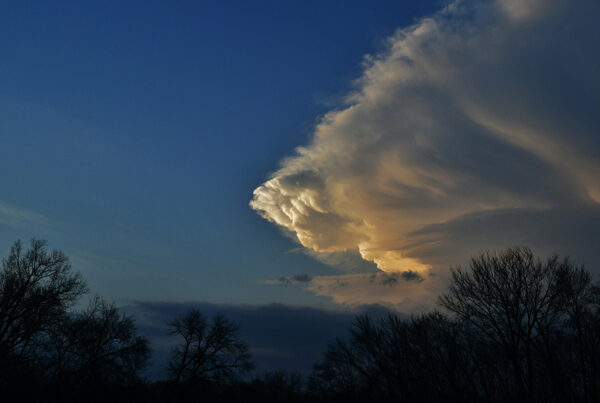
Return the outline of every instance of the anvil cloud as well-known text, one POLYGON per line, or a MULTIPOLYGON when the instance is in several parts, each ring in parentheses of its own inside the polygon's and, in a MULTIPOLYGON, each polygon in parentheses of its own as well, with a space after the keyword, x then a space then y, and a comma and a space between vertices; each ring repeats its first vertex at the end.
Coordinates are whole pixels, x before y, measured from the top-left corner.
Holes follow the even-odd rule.
POLYGON ((581 0, 501 0, 497 1, 456 1, 439 12, 393 34, 384 53, 366 58, 364 71, 345 106, 327 113, 316 127, 310 145, 298 148, 265 183, 258 187, 250 204, 261 216, 293 233, 301 245, 313 251, 325 253, 358 250, 363 259, 373 262, 384 272, 427 272, 462 262, 475 250, 523 244, 554 252, 575 254, 587 263, 600 263, 591 250, 600 240, 597 228, 600 194, 600 57, 598 50, 600 2, 581 0), (561 230, 570 233, 568 240, 557 235, 561 230), (576 250, 565 250, 573 243, 576 250))

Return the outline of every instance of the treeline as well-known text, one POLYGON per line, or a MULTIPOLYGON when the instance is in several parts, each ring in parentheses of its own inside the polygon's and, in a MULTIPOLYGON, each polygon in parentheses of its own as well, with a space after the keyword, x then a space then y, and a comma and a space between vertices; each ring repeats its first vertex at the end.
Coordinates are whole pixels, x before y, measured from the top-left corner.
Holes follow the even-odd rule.
POLYGON ((329 348, 322 363, 316 365, 310 389, 319 396, 328 396, 333 400, 355 401, 460 402, 599 402, 600 394, 600 288, 594 285, 589 272, 555 256, 543 261, 534 258, 530 250, 523 248, 512 248, 497 254, 483 254, 471 259, 469 270, 453 269, 449 290, 439 298, 439 305, 447 314, 434 312, 404 321, 392 314, 374 324, 367 316, 357 317, 348 341, 339 340, 329 348))
POLYGON ((278 370, 251 379, 253 366, 248 346, 240 339, 238 327, 220 314, 208 321, 199 311, 192 310, 168 323, 170 331, 178 340, 166 365, 167 380, 146 381, 141 374, 151 355, 148 339, 137 335, 132 318, 119 312, 117 308, 96 296, 84 311, 72 311, 73 306, 87 288, 80 275, 72 271, 67 258, 61 251, 47 251, 45 242, 34 240, 26 251, 18 241, 3 261, 0 274, 0 386, 5 396, 15 393, 19 401, 62 402, 96 401, 193 402, 231 401, 246 402, 440 402, 600 402, 600 289, 585 269, 557 256, 543 260, 536 258, 528 248, 512 248, 496 253, 486 253, 472 258, 468 269, 453 269, 448 291, 439 298, 439 311, 406 319, 392 313, 376 320, 366 315, 358 316, 348 334, 332 343, 307 380, 294 373, 278 370))

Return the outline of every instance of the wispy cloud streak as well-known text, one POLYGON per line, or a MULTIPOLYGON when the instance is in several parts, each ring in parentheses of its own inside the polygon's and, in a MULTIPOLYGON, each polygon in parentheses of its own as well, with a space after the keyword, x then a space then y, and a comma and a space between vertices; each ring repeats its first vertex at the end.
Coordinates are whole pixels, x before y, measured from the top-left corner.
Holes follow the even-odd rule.
POLYGON ((10 205, 0 201, 0 224, 8 225, 14 228, 31 228, 31 227, 45 224, 49 221, 45 217, 37 213, 10 205))

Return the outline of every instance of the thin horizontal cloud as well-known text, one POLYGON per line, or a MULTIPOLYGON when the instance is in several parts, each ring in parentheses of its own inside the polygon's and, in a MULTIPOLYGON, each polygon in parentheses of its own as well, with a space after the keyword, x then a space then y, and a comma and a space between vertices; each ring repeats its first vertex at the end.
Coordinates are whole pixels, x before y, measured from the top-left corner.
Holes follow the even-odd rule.
MULTIPOLYGON (((316 128, 311 142, 283 161, 280 169, 255 190, 251 205, 261 216, 294 234, 299 244, 317 254, 341 254, 352 250, 384 272, 413 272, 426 279, 422 282, 404 282, 407 296, 410 288, 426 287, 431 269, 438 273, 464 261, 475 251, 524 244, 565 253, 571 243, 600 244, 600 234, 587 221, 597 219, 600 208, 600 100, 599 54, 595 38, 600 37, 600 27, 595 20, 600 8, 599 1, 537 0, 494 0, 488 1, 455 1, 436 14, 400 30, 389 39, 386 52, 366 58, 366 66, 354 92, 348 96, 348 106, 327 113, 316 128), (578 221, 568 240, 555 236, 569 216, 578 221), (521 221, 500 222, 493 217, 517 211, 521 221), (467 221, 477 222, 476 231, 469 231, 457 224, 467 221), (538 217, 545 216, 550 222, 541 222, 538 217), (548 228, 553 236, 541 235, 548 228)), ((320 295, 330 295, 341 303, 355 297, 340 293, 334 279, 320 282, 315 276, 309 289, 320 295)), ((600 263, 591 251, 578 249, 588 265, 600 263)), ((362 296, 370 302, 371 292, 362 296)))
POLYGON ((445 279, 433 273, 421 274, 411 271, 388 273, 384 272, 327 276, 314 276, 312 282, 305 287, 317 295, 331 297, 338 304, 353 308, 366 304, 378 304, 397 311, 414 313, 425 312, 435 308, 437 295, 442 291, 445 285, 445 279))
POLYGON ((279 279, 273 280, 268 280, 264 282, 267 284, 280 284, 287 285, 299 283, 309 283, 312 281, 312 277, 307 274, 300 274, 289 277, 280 277, 279 279))
POLYGON ((42 215, 32 211, 14 206, 8 204, 0 201, 0 224, 8 225, 14 228, 31 228, 37 226, 43 225, 48 223, 48 220, 42 215))
POLYGON ((439 276, 432 272, 424 274, 410 271, 388 273, 384 272, 351 274, 327 276, 316 276, 300 275, 265 281, 266 284, 302 287, 320 296, 332 297, 335 302, 349 309, 354 309, 366 304, 375 304, 384 306, 388 309, 405 312, 425 312, 435 307, 435 296, 442 291, 445 285, 444 278, 439 276))

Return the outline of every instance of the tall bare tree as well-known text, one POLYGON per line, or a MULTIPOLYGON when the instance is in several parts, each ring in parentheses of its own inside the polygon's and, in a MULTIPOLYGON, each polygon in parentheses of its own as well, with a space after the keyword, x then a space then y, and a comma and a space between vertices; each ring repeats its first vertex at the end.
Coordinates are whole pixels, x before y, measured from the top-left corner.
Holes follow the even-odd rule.
POLYGON ((454 268, 448 291, 440 297, 440 304, 450 315, 438 312, 406 319, 392 314, 376 322, 367 316, 358 316, 347 340, 338 340, 328 348, 323 361, 316 366, 311 379, 312 391, 333 400, 348 401, 373 401, 540 402, 600 402, 600 288, 592 283, 591 274, 583 267, 555 255, 543 260, 535 257, 529 248, 510 248, 499 252, 483 253, 472 258, 468 269, 454 268))
POLYGON ((544 260, 535 257, 530 249, 516 246, 497 253, 484 253, 471 258, 469 270, 458 268, 452 270, 451 283, 447 293, 440 297, 440 304, 479 334, 496 350, 495 357, 507 360, 512 375, 511 384, 505 385, 507 391, 516 389, 518 395, 533 402, 537 384, 542 379, 538 371, 541 366, 539 362, 543 347, 554 349, 556 335, 560 333, 574 308, 573 303, 586 295, 590 286, 590 277, 583 267, 577 267, 567 259, 560 259, 556 255, 544 260))
POLYGON ((249 351, 248 345, 239 339, 239 326, 220 315, 216 315, 209 324, 200 311, 192 309, 188 313, 173 320, 170 324, 170 334, 179 336, 184 340, 173 349, 168 366, 168 370, 174 382, 196 383, 205 382, 221 384, 234 380, 239 375, 250 371, 253 367, 249 351))
POLYGON ((85 283, 80 274, 72 271, 67 256, 62 252, 55 250, 48 252, 45 241, 32 239, 29 249, 25 250, 21 241, 17 241, 12 247, 8 258, 3 259, 0 271, 0 361, 9 359, 24 359, 35 343, 36 337, 52 328, 63 316, 65 312, 87 289, 85 283))
POLYGON ((119 312, 114 304, 110 304, 98 297, 94 297, 85 311, 66 315, 60 323, 50 334, 40 352, 48 368, 48 376, 52 379, 69 378, 70 382, 84 385, 95 384, 131 384, 137 380, 141 369, 146 365, 150 355, 149 342, 145 337, 137 335, 132 317, 119 312))

